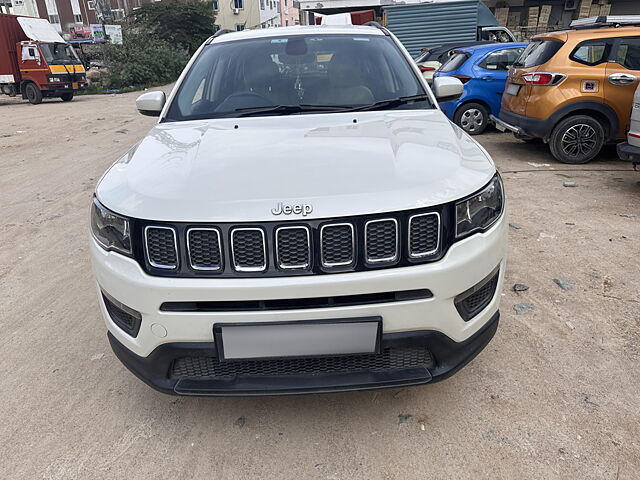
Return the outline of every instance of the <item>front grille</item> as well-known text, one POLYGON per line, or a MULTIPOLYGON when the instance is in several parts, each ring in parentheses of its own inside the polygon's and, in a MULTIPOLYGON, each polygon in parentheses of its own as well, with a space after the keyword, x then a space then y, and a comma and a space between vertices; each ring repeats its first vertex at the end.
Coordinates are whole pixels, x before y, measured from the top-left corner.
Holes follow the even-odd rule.
POLYGON ((238 228, 233 230, 231 236, 232 252, 234 267, 237 271, 254 272, 262 271, 266 269, 266 252, 264 230, 257 228, 238 228))
POLYGON ((155 226, 150 226, 145 229, 145 240, 146 244, 148 261, 154 267, 164 269, 173 269, 177 268, 177 253, 176 236, 175 232, 172 228, 155 226))
POLYGON ((377 372, 419 367, 429 368, 434 366, 434 360, 429 350, 421 345, 416 347, 386 348, 378 354, 349 355, 325 357, 287 358, 260 360, 245 360, 221 362, 215 357, 183 357, 176 359, 173 363, 170 374, 172 378, 185 377, 192 378, 253 376, 318 375, 336 373, 349 373, 363 371, 373 371, 377 372))
POLYGON ((412 216, 409 221, 409 251, 412 258, 427 256, 437 251, 439 242, 440 222, 440 216, 436 213, 428 213, 419 215, 412 216))
POLYGON ((499 270, 496 270, 487 277, 470 289, 457 296, 454 300, 456 308, 461 316, 465 321, 469 321, 483 310, 491 301, 494 297, 499 278, 499 270))
POLYGON ((385 262, 390 262, 395 261, 398 255, 399 242, 398 241, 398 235, 397 220, 393 219, 383 219, 366 222, 365 230, 365 251, 366 261, 370 263, 385 262))
POLYGON ((310 236, 308 228, 296 226, 290 227, 281 227, 276 230, 276 253, 278 265, 281 269, 307 269, 310 265, 310 236))
POLYGON ((352 224, 344 223, 339 224, 325 225, 321 228, 321 260, 324 267, 332 267, 348 265, 353 263, 355 256, 355 246, 354 229, 352 224))
POLYGON ((189 259, 191 267, 197 270, 212 270, 214 271, 222 269, 222 257, 220 235, 218 229, 198 229, 194 228, 187 231, 187 244, 189 255, 189 259))
POLYGON ((162 224, 132 219, 133 254, 149 274, 159 276, 187 277, 220 276, 228 277, 289 276, 338 273, 407 266, 440 260, 453 240, 453 204, 434 208, 381 214, 330 219, 316 219, 245 224, 221 223, 212 224, 179 222, 162 224))

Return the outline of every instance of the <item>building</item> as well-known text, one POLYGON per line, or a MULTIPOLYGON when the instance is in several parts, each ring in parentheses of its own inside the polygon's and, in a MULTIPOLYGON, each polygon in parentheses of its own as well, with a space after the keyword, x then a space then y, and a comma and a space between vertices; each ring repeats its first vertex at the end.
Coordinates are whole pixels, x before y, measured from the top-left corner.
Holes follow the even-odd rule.
POLYGON ((47 19, 61 34, 68 34, 72 28, 94 24, 103 23, 109 24, 119 22, 133 9, 153 0, 0 0, 0 12, 31 16, 47 19))
POLYGON ((300 24, 300 15, 299 10, 295 8, 293 0, 278 0, 280 3, 280 22, 281 26, 291 26, 300 24))

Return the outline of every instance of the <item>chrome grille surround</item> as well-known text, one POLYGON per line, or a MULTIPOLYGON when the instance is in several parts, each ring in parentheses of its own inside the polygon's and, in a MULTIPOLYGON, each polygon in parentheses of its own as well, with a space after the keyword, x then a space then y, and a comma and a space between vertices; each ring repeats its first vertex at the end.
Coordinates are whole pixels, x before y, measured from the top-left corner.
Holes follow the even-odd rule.
POLYGON ((409 218, 408 227, 408 237, 407 244, 409 255, 409 257, 413 259, 420 258, 435 254, 440 247, 440 240, 442 235, 440 221, 440 214, 437 212, 430 212, 421 214, 414 215, 409 218), (436 242, 434 248, 415 251, 412 247, 412 242, 416 241, 414 232, 412 234, 412 227, 415 221, 416 222, 429 217, 434 217, 436 220, 435 233, 436 231, 436 242))
POLYGON ((173 270, 178 268, 178 254, 176 233, 174 228, 163 226, 150 225, 145 227, 144 232, 144 242, 146 258, 150 265, 156 268, 168 270, 173 270), (166 241, 164 245, 160 245, 159 240, 153 239, 151 240, 152 244, 150 250, 149 243, 149 236, 154 230, 161 231, 169 231, 172 233, 173 245, 172 243, 173 249, 170 253, 166 247, 166 241), (173 262, 162 263, 154 260, 161 260, 157 257, 167 256, 171 257, 171 253, 173 254, 173 262))
POLYGON ((311 245, 311 235, 308 227, 304 226, 285 226, 276 228, 275 233, 275 249, 276 261, 279 268, 286 270, 300 270, 309 269, 311 262, 311 254, 312 250, 311 245), (281 232, 293 232, 295 231, 304 231, 306 238, 306 258, 304 262, 298 263, 288 263, 283 261, 281 251, 281 244, 285 240, 280 238, 281 232))
MULTIPOLYGON (((192 269, 204 271, 220 271, 223 267, 223 252, 220 231, 216 228, 189 228, 186 233, 187 239, 187 251, 190 265, 192 269), (199 265, 194 262, 195 249, 192 245, 192 234, 198 232, 214 232, 216 236, 218 262, 213 259, 208 265, 204 265, 203 262, 199 265)), ((212 251, 209 255, 214 256, 212 251)))
MULTIPOLYGON (((365 239, 364 243, 365 247, 365 258, 367 263, 374 263, 393 262, 397 260, 399 256, 399 228, 397 219, 393 218, 382 218, 384 219, 371 220, 365 223, 364 233, 365 239), (374 245, 369 245, 374 241, 370 239, 370 235, 372 226, 378 225, 389 222, 393 223, 395 247, 393 255, 383 256, 376 256, 370 254, 373 249, 374 245)), ((376 248, 380 248, 377 245, 376 248)))
MULTIPOLYGON (((265 231, 261 228, 255 227, 240 227, 231 229, 231 255, 234 269, 239 272, 261 272, 266 270, 267 266, 267 257, 265 231), (244 232, 259 232, 261 236, 261 240, 262 248, 261 252, 254 251, 252 252, 248 251, 244 252, 240 251, 243 246, 238 245, 239 242, 248 240, 241 240, 235 237, 244 232), (261 255, 261 261, 246 261, 247 265, 243 265, 239 262, 237 257, 241 255, 255 255, 258 254, 258 260, 261 255), (255 265, 250 264, 255 263, 255 265)), ((247 241, 253 241, 256 239, 250 239, 247 241)))
POLYGON ((356 254, 355 253, 356 249, 355 234, 353 223, 332 223, 323 225, 320 229, 320 255, 322 266, 328 268, 350 265, 354 263, 356 254), (328 255, 335 257, 337 256, 341 258, 343 256, 334 252, 329 252, 329 247, 328 243, 333 241, 333 239, 328 237, 336 234, 329 233, 335 229, 340 229, 344 230, 344 226, 350 229, 350 243, 346 245, 342 244, 341 248, 345 247, 350 249, 350 258, 347 260, 333 260, 327 261, 326 259, 328 255))

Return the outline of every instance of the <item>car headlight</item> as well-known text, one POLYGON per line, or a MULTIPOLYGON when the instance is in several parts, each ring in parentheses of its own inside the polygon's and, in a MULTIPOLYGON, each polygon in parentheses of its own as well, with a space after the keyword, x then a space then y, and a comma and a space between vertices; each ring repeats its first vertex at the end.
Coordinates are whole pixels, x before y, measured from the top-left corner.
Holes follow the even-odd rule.
POLYGON ((459 239, 477 231, 484 230, 491 226, 500 216, 503 210, 504 204, 504 196, 502 182, 500 176, 496 175, 488 185, 483 190, 471 197, 463 201, 456 204, 456 238, 459 239))
POLYGON ((53 77, 48 77, 49 82, 52 83, 58 82, 62 82, 62 80, 61 78, 52 76, 53 77))
POLYGON ((132 256, 130 225, 129 220, 110 211, 103 206, 94 197, 91 213, 91 229, 93 236, 96 240, 104 249, 117 251, 126 255, 132 256))

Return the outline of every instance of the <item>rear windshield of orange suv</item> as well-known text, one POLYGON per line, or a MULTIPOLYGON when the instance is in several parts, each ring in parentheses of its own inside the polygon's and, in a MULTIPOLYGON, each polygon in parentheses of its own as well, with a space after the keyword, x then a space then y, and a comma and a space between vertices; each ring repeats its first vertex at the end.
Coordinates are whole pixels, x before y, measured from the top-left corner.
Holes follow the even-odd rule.
POLYGON ((562 47, 563 42, 556 40, 536 40, 529 44, 519 58, 513 65, 514 67, 527 68, 541 65, 549 61, 557 52, 562 47))

